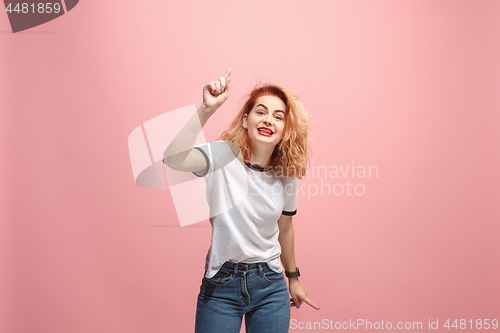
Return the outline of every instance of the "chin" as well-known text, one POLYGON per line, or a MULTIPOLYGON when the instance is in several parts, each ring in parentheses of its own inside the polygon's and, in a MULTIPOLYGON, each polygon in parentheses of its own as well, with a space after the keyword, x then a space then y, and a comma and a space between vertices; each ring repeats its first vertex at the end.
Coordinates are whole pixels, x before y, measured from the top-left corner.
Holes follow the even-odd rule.
POLYGON ((250 139, 254 142, 263 143, 261 144, 266 144, 274 146, 279 142, 279 140, 277 141, 272 137, 266 137, 259 135, 257 137, 253 137, 253 138, 249 136, 250 139))

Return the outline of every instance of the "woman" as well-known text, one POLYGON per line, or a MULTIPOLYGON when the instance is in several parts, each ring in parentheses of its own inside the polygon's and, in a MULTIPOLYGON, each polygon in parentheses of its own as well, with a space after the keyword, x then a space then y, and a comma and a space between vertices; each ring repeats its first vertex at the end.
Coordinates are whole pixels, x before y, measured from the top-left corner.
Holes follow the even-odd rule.
POLYGON ((195 114, 167 148, 164 155, 164 163, 173 169, 193 172, 196 176, 205 177, 207 184, 207 198, 210 208, 210 222, 212 226, 212 242, 206 258, 205 272, 198 297, 196 315, 195 332, 239 332, 244 315, 247 332, 288 332, 290 317, 290 305, 299 308, 304 301, 313 308, 320 310, 308 297, 298 278, 299 273, 294 256, 294 236, 292 216, 296 214, 296 198, 298 179, 303 179, 309 160, 309 137, 310 125, 309 116, 295 96, 279 85, 264 85, 255 88, 227 131, 223 133, 218 141, 194 147, 198 135, 208 119, 229 97, 231 68, 223 77, 206 85, 203 90, 203 103, 195 114), (290 300, 281 263, 289 280, 290 300))

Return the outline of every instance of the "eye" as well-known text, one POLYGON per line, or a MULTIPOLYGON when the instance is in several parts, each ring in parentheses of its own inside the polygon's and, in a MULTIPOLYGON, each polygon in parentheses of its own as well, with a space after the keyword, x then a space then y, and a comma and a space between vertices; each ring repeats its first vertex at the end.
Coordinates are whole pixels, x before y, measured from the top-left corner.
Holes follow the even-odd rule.
POLYGON ((274 117, 279 120, 282 120, 282 117, 278 116, 274 117))
POLYGON ((261 111, 257 111, 257 114, 261 115, 259 114, 263 114, 265 113, 261 111))

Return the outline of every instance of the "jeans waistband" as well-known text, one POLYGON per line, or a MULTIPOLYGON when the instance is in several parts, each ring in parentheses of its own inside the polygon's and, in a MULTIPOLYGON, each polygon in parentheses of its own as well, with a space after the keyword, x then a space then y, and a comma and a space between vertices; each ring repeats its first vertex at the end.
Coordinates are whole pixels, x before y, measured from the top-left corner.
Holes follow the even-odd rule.
POLYGON ((268 266, 266 262, 248 263, 235 263, 230 261, 226 261, 223 265, 222 267, 232 270, 236 273, 238 271, 242 271, 259 270, 259 272, 262 272, 264 268, 268 266))

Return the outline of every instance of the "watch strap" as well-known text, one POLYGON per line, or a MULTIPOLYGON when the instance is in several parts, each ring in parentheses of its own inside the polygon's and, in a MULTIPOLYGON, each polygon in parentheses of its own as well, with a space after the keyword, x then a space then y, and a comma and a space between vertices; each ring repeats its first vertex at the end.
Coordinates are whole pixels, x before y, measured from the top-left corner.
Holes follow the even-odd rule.
POLYGON ((286 278, 287 277, 289 278, 294 277, 299 277, 300 275, 300 273, 298 267, 296 267, 296 271, 292 272, 289 272, 285 271, 286 278))

